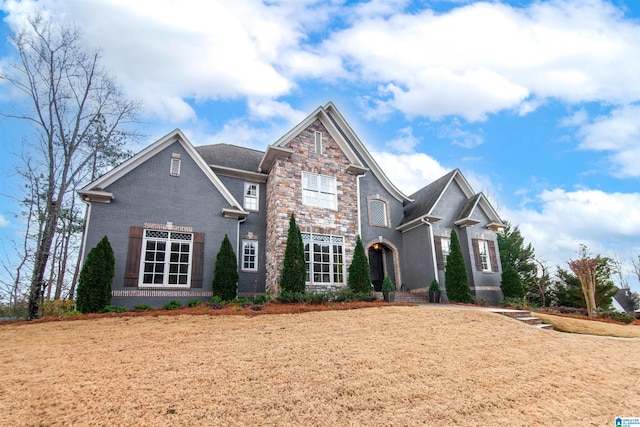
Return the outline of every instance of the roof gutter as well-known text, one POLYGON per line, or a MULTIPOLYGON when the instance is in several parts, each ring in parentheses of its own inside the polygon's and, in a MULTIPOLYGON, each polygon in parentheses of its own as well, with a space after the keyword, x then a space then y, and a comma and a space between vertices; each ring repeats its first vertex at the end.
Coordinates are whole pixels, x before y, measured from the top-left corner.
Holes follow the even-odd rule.
POLYGON ((432 261, 434 277, 435 280, 438 280, 437 267, 437 262, 435 250, 435 244, 432 225, 426 217, 422 217, 421 222, 425 224, 429 229, 429 236, 431 248, 432 261))

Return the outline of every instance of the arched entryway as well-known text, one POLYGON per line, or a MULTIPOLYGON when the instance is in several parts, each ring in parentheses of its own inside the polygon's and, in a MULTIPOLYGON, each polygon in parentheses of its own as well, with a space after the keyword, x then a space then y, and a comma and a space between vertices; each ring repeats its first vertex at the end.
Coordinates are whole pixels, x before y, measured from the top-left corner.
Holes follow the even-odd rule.
POLYGON ((366 245, 368 253, 371 281, 375 292, 381 292, 382 288, 382 282, 384 279, 385 275, 389 275, 392 280, 395 284, 397 290, 400 290, 402 284, 400 274, 398 252, 394 245, 383 239, 377 239, 370 242, 366 245))

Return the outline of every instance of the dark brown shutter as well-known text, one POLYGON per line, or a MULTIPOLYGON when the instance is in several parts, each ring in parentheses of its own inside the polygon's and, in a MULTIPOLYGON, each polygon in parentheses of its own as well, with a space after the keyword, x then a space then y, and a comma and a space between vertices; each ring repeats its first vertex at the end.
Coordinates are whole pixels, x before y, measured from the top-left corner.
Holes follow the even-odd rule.
POLYGON ((497 259, 495 242, 493 241, 488 241, 489 253, 491 263, 491 267, 493 272, 498 272, 498 264, 497 259))
POLYGON ((474 259, 477 272, 478 271, 482 271, 482 262, 480 256, 478 239, 473 238, 475 239, 472 239, 472 243, 474 254, 474 259))
POLYGON ((130 229, 125 271, 124 284, 125 287, 137 287, 138 285, 139 272, 141 255, 143 231, 142 227, 131 226, 130 229))
POLYGON ((445 266, 442 250, 441 236, 434 236, 434 248, 436 256, 437 268, 437 269, 442 270, 444 270, 445 266))
POLYGON ((193 249, 192 253, 191 280, 191 288, 203 288, 203 278, 204 256, 204 241, 205 233, 194 233, 193 249))

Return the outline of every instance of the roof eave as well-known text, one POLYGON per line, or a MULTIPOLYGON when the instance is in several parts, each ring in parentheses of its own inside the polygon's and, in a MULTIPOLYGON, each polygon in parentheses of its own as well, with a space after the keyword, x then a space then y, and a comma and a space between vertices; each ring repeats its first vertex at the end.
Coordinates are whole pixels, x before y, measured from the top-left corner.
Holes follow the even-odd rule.
POLYGON ((76 192, 80 195, 83 201, 88 202, 110 203, 114 198, 113 193, 99 190, 85 190, 81 189, 76 192))
POLYGON ((258 168, 258 172, 263 173, 268 173, 273 165, 277 159, 289 159, 293 153, 293 150, 287 148, 269 145, 260 163, 258 168))

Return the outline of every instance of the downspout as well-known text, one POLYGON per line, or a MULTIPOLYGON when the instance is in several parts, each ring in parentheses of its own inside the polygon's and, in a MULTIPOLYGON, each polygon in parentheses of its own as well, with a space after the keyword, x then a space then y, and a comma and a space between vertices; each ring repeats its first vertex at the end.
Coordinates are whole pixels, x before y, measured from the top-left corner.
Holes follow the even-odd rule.
MULTIPOLYGON (((236 247, 238 252, 237 261, 238 264, 237 267, 239 273, 241 271, 241 267, 242 257, 240 251, 240 224, 245 222, 247 219, 246 215, 244 218, 238 220, 237 225, 237 238, 236 247)), ((236 298, 238 297, 239 293, 239 286, 236 286, 236 298)))
POLYGON ((80 269, 84 263, 84 259, 86 251, 87 233, 89 226, 91 211, 91 207, 92 205, 90 200, 86 200, 83 196, 82 201, 86 204, 85 217, 85 222, 83 230, 82 242, 81 246, 80 259, 79 257, 80 269))
POLYGON ((360 179, 367 175, 365 173, 361 175, 357 175, 357 217, 358 235, 361 239, 362 238, 361 231, 361 211, 360 202, 361 204, 360 195, 360 179))
POLYGON ((432 225, 424 216, 420 221, 427 225, 429 229, 430 241, 432 259, 432 263, 434 272, 434 279, 438 281, 437 262, 435 250, 435 244, 432 225))

